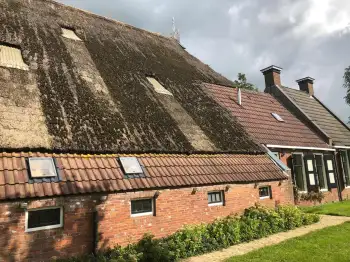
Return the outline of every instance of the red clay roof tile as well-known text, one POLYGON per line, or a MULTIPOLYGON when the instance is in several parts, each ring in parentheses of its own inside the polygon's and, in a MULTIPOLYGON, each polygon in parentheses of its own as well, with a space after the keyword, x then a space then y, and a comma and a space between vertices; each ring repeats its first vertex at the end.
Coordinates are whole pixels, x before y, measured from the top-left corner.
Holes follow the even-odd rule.
POLYGON ((270 94, 245 90, 241 90, 242 101, 242 105, 238 105, 237 100, 237 89, 229 87, 205 83, 202 88, 208 93, 220 104, 231 112, 245 128, 248 132, 258 143, 267 144, 295 146, 314 147, 320 147, 325 148, 329 147, 324 141, 290 112, 270 94), (284 122, 277 121, 270 113, 277 113, 283 118, 284 122))
MULTIPOLYGON (((153 154, 136 156, 144 166, 146 178, 126 179, 116 160, 119 155, 98 156, 61 154, 57 155, 57 162, 60 167, 60 180, 56 182, 47 182, 28 184, 28 174, 25 164, 25 157, 31 154, 11 154, 11 158, 6 154, 1 154, 0 161, 4 166, 0 173, 0 199, 43 197, 88 193, 93 192, 106 192, 132 190, 141 190, 149 188, 188 186, 196 186, 221 183, 250 182, 273 180, 281 180, 287 178, 266 155, 159 155, 153 154)), ((44 154, 32 153, 36 156, 44 156, 44 154)))

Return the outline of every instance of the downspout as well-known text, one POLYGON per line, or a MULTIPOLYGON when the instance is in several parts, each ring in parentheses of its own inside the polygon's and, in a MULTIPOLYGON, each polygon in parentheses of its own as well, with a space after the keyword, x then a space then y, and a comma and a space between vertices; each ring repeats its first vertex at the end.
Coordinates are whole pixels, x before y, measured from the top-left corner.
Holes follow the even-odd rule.
POLYGON ((343 201, 342 196, 342 192, 340 180, 340 172, 338 162, 337 155, 337 151, 334 151, 334 161, 337 173, 337 183, 338 195, 339 201, 343 201))
POLYGON ((98 247, 98 209, 96 208, 93 213, 93 255, 96 256, 98 247))

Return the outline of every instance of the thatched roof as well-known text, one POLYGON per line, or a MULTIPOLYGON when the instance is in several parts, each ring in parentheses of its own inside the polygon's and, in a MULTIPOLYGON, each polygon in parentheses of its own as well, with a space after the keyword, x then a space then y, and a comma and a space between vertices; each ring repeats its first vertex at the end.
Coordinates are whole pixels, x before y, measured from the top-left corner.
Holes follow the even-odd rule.
POLYGON ((0 147, 7 149, 42 149, 56 151, 107 152, 190 152, 196 151, 229 152, 261 152, 260 147, 255 144, 236 120, 201 89, 199 83, 205 82, 232 86, 231 82, 188 53, 174 40, 124 24, 50 1, 0 0, 0 42, 17 46, 21 48, 24 61, 29 67, 29 71, 0 67, 0 138, 0 147), (173 96, 156 93, 145 76, 152 76, 171 92, 173 96), (83 41, 77 41, 62 37, 61 27, 75 29, 77 36, 83 41))

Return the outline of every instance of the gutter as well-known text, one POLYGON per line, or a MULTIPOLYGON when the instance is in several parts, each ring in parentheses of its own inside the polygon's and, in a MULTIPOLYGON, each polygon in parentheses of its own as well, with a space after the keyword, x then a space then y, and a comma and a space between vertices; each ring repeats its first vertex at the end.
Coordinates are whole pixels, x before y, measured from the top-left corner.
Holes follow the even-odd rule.
POLYGON ((311 147, 295 146, 276 145, 267 144, 266 146, 269 148, 276 148, 293 149, 308 150, 312 150, 327 151, 336 151, 335 149, 331 148, 325 148, 311 147))
POLYGON ((333 146, 333 148, 340 149, 350 149, 350 146, 333 146))

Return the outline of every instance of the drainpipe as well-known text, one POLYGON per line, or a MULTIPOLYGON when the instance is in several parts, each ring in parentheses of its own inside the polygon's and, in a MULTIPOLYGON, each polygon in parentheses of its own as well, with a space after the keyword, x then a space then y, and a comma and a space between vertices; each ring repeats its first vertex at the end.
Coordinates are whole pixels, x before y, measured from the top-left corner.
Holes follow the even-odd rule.
POLYGON ((96 208, 93 213, 93 253, 95 257, 97 253, 98 243, 98 212, 97 208, 96 208))
POLYGON ((342 192, 341 185, 340 180, 341 182, 341 176, 338 163, 337 155, 337 151, 334 151, 334 161, 337 173, 337 185, 338 195, 339 201, 343 201, 342 196, 342 192))

